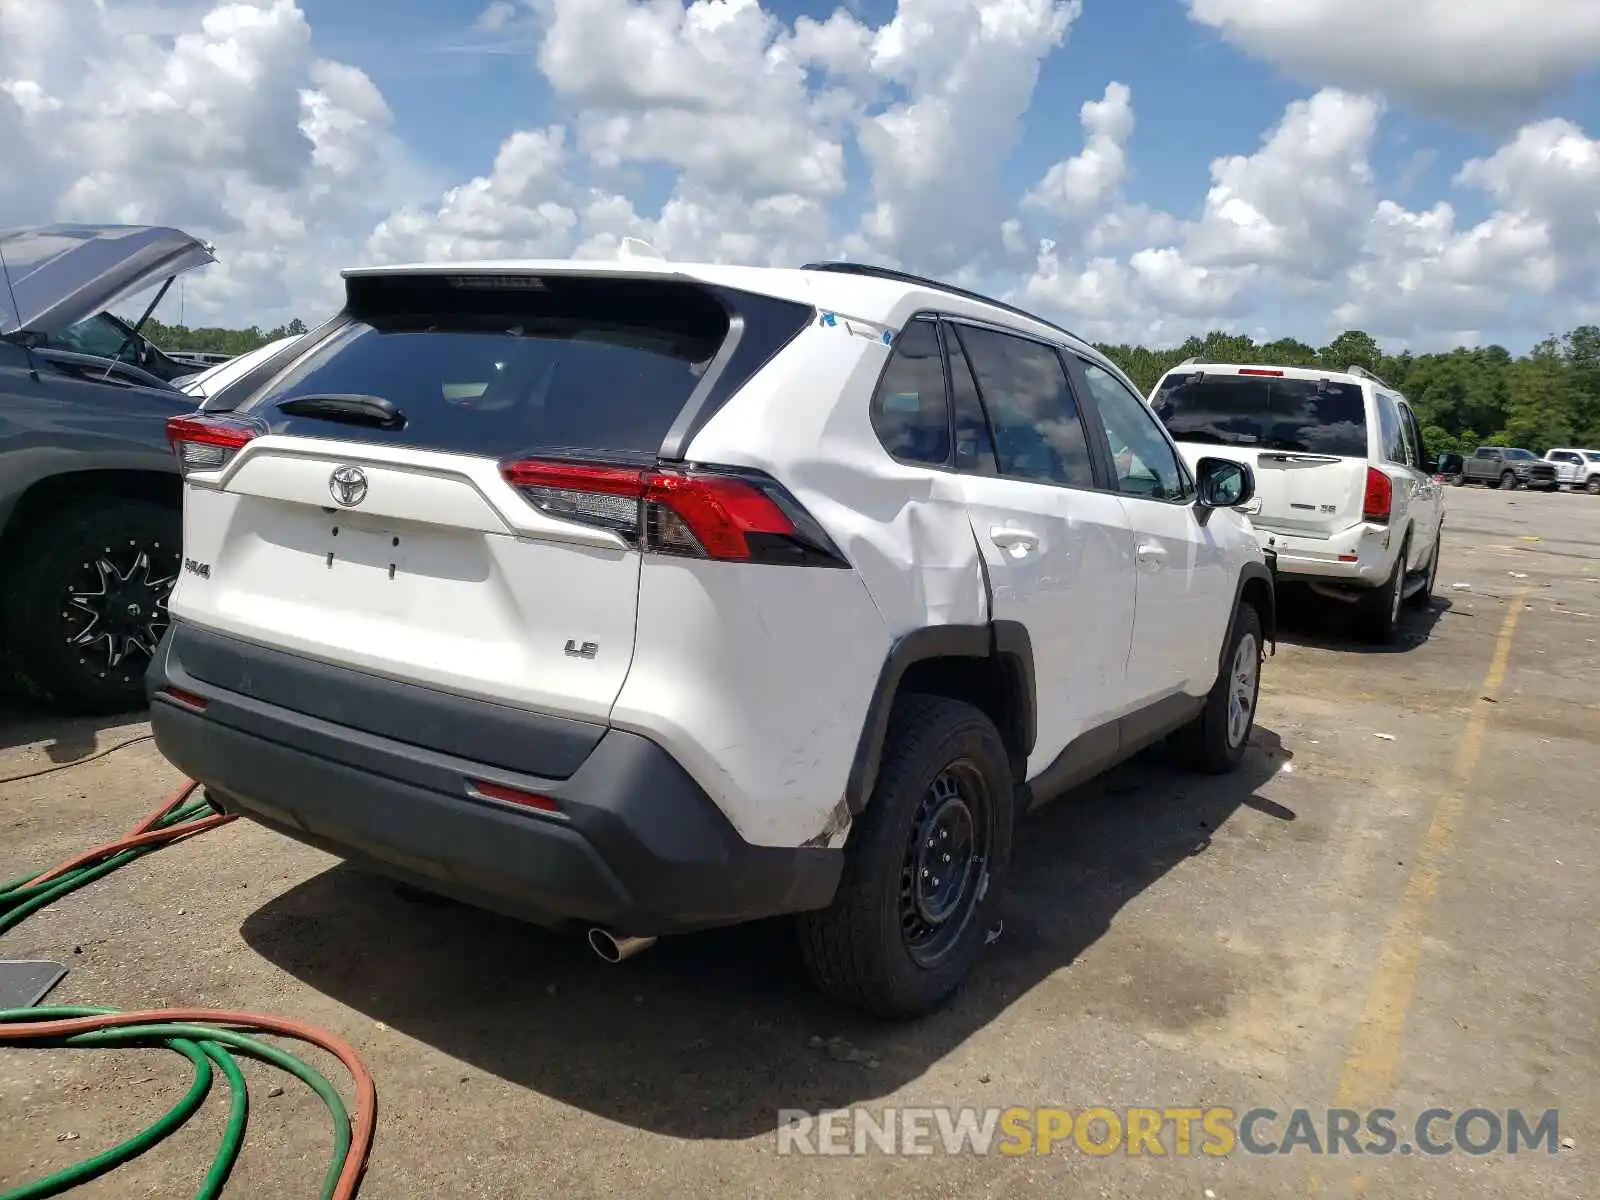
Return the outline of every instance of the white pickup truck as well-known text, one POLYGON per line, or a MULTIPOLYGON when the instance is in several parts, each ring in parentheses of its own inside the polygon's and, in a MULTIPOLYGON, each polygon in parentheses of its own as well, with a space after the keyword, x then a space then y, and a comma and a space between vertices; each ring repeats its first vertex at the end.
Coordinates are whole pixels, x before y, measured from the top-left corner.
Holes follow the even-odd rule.
POLYGON ((1556 467, 1558 482, 1574 490, 1582 489, 1592 495, 1600 495, 1600 450, 1576 448, 1554 448, 1547 451, 1544 458, 1556 467))

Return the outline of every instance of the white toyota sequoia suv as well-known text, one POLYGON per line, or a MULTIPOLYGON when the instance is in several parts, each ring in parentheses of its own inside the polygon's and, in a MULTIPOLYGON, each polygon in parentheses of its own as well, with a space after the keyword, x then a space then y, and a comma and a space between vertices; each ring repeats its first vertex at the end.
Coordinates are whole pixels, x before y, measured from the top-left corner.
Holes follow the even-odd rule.
POLYGON ((344 310, 168 426, 185 478, 183 568, 148 684, 157 744, 223 808, 406 882, 559 929, 577 928, 613 962, 668 934, 793 915, 804 960, 825 992, 883 1018, 914 1018, 957 990, 995 927, 1016 824, 1023 814, 1168 734, 1204 770, 1237 766, 1253 725, 1262 650, 1274 630, 1274 582, 1246 518, 1251 469, 1215 458, 1188 467, 1127 377, 1083 340, 1015 308, 913 275, 837 262, 790 270, 632 261, 415 265, 347 271, 344 310))
POLYGON ((1322 594, 1357 606, 1368 637, 1380 643, 1395 639, 1405 602, 1424 608, 1431 602, 1438 572, 1445 507, 1435 459, 1426 448, 1419 422, 1402 393, 1359 365, 1342 372, 1308 368, 1199 363, 1189 359, 1163 376, 1151 393, 1152 407, 1191 463, 1212 455, 1252 466, 1257 494, 1245 508, 1265 548, 1275 553, 1278 576, 1285 583, 1303 583, 1322 594))

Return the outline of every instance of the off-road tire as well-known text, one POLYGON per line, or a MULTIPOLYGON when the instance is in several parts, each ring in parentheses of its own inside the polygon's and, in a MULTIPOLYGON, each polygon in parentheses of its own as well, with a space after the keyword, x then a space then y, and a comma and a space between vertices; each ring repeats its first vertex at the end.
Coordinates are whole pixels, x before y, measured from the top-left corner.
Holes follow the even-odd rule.
POLYGON ((1590 496, 1600 496, 1600 475, 1591 475, 1586 481, 1584 485, 1584 489, 1590 496))
POLYGON ((898 699, 891 713, 880 769, 868 804, 851 833, 838 892, 829 908, 799 915, 796 920, 802 959, 819 989, 836 1000, 881 1019, 910 1020, 937 1009, 958 990, 979 958, 994 924, 1010 860, 1013 825, 1013 781, 1006 749, 991 719, 971 705, 938 696, 908 695, 898 699), (919 847, 928 808, 948 770, 957 767, 982 785, 982 819, 986 841, 983 870, 974 869, 970 908, 959 927, 952 924, 948 951, 932 966, 917 961, 905 920, 906 905, 914 904, 917 860, 909 856, 919 847))
POLYGON ((1259 692, 1260 658, 1263 642, 1262 618, 1254 606, 1246 603, 1239 606, 1230 628, 1218 675, 1199 715, 1174 735, 1173 744, 1181 761, 1192 769, 1213 774, 1223 774, 1235 770, 1243 760, 1253 729, 1259 692), (1230 737, 1230 713, 1240 646, 1248 639, 1253 647, 1254 665, 1253 678, 1248 691, 1248 719, 1241 736, 1230 737))
POLYGON ((153 502, 108 496, 86 500, 42 516, 8 548, 10 581, 0 586, 0 637, 8 641, 11 682, 24 696, 75 714, 98 715, 131 711, 145 707, 145 677, 151 658, 142 651, 126 652, 116 667, 96 661, 96 654, 69 642, 86 618, 66 597, 102 555, 110 554, 118 564, 140 549, 151 555, 153 573, 144 576, 168 581, 150 593, 159 596, 161 628, 165 623, 165 596, 181 565, 181 512, 153 502))
POLYGON ((1506 471, 1500 476, 1498 485, 1500 490, 1516 490, 1518 486, 1517 478, 1514 473, 1510 471, 1506 471))

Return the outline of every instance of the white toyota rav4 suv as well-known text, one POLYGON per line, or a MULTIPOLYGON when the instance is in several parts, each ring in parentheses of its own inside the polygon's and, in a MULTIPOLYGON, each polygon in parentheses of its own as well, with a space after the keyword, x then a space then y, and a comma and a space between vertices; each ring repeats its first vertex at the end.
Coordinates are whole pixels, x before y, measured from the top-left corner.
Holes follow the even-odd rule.
POLYGON ((1433 594, 1439 562, 1445 495, 1415 415, 1400 392, 1357 365, 1342 373, 1306 368, 1204 364, 1189 360, 1163 375, 1151 394, 1151 406, 1192 464, 1203 455, 1230 459, 1254 467, 1255 497, 1245 508, 1265 548, 1275 552, 1282 582, 1308 583, 1317 592, 1360 605, 1367 634, 1380 643, 1393 639, 1406 601, 1425 607, 1433 594))
POLYGON ((629 261, 431 265, 347 271, 344 311, 168 427, 185 479, 184 565, 149 681, 157 744, 223 808, 416 885, 558 928, 578 928, 612 962, 666 934, 795 914, 804 958, 822 989, 891 1019, 925 1013, 958 988, 994 927, 1018 817, 1167 734, 1213 772, 1235 767, 1251 733, 1263 647, 1274 630, 1273 580, 1239 505, 1253 490, 1250 469, 1217 459, 1188 468, 1128 379, 1085 342, 1020 310, 918 277, 844 263, 771 269, 629 261))

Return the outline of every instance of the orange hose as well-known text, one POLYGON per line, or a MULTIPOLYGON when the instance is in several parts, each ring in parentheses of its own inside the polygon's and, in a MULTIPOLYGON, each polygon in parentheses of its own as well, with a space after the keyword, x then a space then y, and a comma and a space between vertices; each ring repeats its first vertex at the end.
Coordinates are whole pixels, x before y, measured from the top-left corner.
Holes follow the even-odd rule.
MULTIPOLYGON (((351 1144, 333 1194, 335 1200, 354 1200, 370 1152, 376 1128, 376 1091, 374 1079, 354 1049, 342 1039, 307 1024, 280 1017, 235 1010, 176 1008, 138 1011, 0 1026, 0 1045, 68 1036, 122 1026, 166 1022, 207 1022, 279 1034, 319 1046, 336 1056, 350 1073, 358 1092, 351 1144)), ((83 852, 27 882, 26 887, 47 882, 85 864, 131 848, 178 841, 234 820, 235 815, 221 813, 167 828, 153 829, 161 818, 178 807, 201 786, 190 780, 121 838, 83 852)))
POLYGON ((25 886, 33 886, 49 881, 83 865, 124 850, 143 846, 177 841, 234 820, 234 814, 218 814, 165 829, 153 830, 155 823, 184 802, 201 785, 190 780, 159 806, 153 810, 121 838, 84 851, 29 881, 25 886))
POLYGON ((302 1022, 244 1011, 197 1008, 173 1008, 133 1011, 94 1016, 0 1026, 0 1044, 66 1037, 120 1026, 169 1022, 201 1022, 258 1030, 295 1038, 319 1047, 335 1055, 348 1070, 356 1086, 357 1101, 352 1123, 351 1145, 333 1192, 334 1200, 354 1200, 373 1143, 377 1111, 376 1087, 372 1076, 354 1049, 340 1038, 302 1022))

